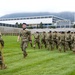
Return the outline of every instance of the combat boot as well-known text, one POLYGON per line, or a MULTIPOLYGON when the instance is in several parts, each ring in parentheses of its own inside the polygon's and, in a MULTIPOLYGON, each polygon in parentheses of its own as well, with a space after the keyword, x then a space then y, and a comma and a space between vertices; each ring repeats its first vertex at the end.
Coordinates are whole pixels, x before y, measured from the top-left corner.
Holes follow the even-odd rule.
POLYGON ((25 51, 23 54, 24 58, 28 55, 27 54, 25 51))

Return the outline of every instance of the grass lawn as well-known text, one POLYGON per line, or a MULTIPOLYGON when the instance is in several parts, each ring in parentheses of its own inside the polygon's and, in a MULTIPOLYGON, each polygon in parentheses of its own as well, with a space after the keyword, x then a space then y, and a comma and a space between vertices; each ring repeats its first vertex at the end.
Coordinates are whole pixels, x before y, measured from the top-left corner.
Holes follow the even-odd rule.
POLYGON ((33 48, 29 47, 27 49, 28 56, 25 58, 23 58, 22 52, 20 48, 20 42, 15 41, 17 40, 17 37, 15 36, 3 36, 3 38, 5 42, 5 46, 3 50, 4 50, 4 55, 5 63, 6 63, 8 68, 4 70, 0 70, 0 75, 75 75, 75 54, 71 51, 67 51, 65 54, 64 52, 58 53, 60 52, 56 50, 52 51, 49 51, 43 48, 44 49, 36 49, 34 50, 33 48))

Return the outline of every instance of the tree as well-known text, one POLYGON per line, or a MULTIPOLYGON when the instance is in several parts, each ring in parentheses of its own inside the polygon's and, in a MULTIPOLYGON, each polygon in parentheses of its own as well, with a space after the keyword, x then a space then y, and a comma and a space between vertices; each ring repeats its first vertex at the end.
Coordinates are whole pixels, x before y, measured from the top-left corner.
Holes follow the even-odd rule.
POLYGON ((22 24, 20 23, 19 25, 18 22, 16 22, 16 26, 19 28, 22 28, 22 24))
POLYGON ((43 28, 43 23, 41 21, 40 26, 40 28, 43 28))
POLYGON ((19 25, 17 21, 15 24, 18 28, 18 24, 19 25))
POLYGON ((22 24, 20 23, 18 26, 18 28, 22 28, 22 24))
POLYGON ((73 28, 75 28, 75 24, 74 23, 73 28))
POLYGON ((55 26, 51 26, 48 28, 57 28, 55 26))

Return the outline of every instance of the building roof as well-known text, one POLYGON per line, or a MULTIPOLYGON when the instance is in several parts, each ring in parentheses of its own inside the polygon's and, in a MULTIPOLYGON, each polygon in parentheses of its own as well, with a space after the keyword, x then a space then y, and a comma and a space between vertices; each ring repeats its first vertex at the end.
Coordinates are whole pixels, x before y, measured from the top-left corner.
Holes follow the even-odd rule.
POLYGON ((16 20, 29 19, 34 19, 47 18, 57 18, 63 20, 68 20, 66 19, 52 15, 45 15, 43 16, 34 16, 26 17, 22 17, 10 18, 0 18, 0 21, 4 21, 11 20, 16 20))

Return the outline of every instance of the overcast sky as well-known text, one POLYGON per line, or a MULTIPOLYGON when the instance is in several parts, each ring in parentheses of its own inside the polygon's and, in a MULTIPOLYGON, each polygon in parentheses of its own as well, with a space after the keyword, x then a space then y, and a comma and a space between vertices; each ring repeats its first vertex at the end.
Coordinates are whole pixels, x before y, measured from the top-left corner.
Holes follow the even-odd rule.
POLYGON ((75 0, 0 0, 0 16, 2 16, 6 14, 14 13, 19 12, 59 12, 68 11, 75 12, 75 0))

